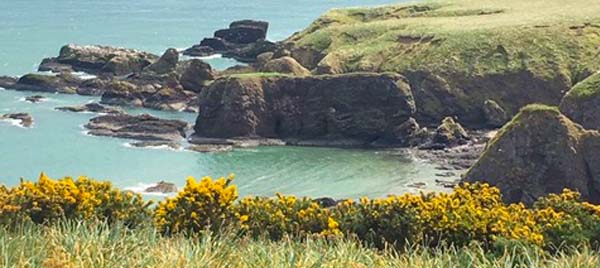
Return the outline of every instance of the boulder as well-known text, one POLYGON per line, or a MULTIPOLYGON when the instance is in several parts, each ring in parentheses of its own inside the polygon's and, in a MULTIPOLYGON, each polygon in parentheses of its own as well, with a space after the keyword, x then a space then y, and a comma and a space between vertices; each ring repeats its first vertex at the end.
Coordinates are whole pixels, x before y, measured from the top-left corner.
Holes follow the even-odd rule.
POLYGON ((8 114, 0 115, 0 120, 15 120, 19 121, 19 125, 23 127, 28 128, 32 126, 33 122, 33 117, 30 115, 26 113, 10 113, 8 114))
POLYGON ((274 59, 269 61, 262 67, 261 72, 271 72, 289 74, 299 76, 306 76, 311 74, 311 72, 298 63, 294 58, 290 57, 281 57, 283 58, 274 59))
POLYGON ((199 45, 194 45, 191 47, 183 51, 183 54, 187 56, 198 57, 205 57, 217 54, 219 52, 218 51, 208 46, 197 44, 199 45))
POLYGON ((539 105, 531 105, 522 109, 520 113, 510 122, 504 126, 501 130, 488 144, 487 148, 472 168, 468 171, 463 180, 469 182, 487 182, 501 189, 505 201, 512 203, 521 202, 530 205, 539 197, 552 193, 559 193, 565 188, 580 191, 583 199, 595 202, 600 201, 600 175, 597 165, 600 155, 600 132, 586 130, 565 116, 555 107, 539 105))
POLYGON ((149 187, 144 190, 144 192, 151 193, 174 193, 178 191, 178 190, 175 184, 163 181, 160 181, 154 186, 149 187))
POLYGON ((153 72, 157 74, 164 74, 175 71, 179 60, 179 52, 173 48, 168 48, 164 53, 158 60, 145 68, 144 71, 148 71, 153 72))
POLYGON ((89 130, 88 134, 99 136, 106 136, 138 140, 169 141, 178 141, 185 137, 188 126, 186 122, 175 120, 167 120, 158 118, 147 114, 137 115, 136 116, 125 114, 118 114, 114 115, 105 115, 92 118, 84 127, 89 130))
POLYGON ((488 126, 495 128, 502 127, 509 119, 507 114, 505 110, 496 102, 492 100, 485 100, 483 107, 484 116, 486 120, 488 126))
POLYGON ((396 143, 404 138, 395 136, 394 129, 409 119, 416 110, 409 86, 403 76, 391 74, 373 74, 361 73, 333 76, 315 76, 301 77, 279 76, 255 76, 229 77, 218 79, 199 94, 200 111, 195 128, 195 135, 200 137, 221 138, 248 137, 312 140, 353 140, 365 145, 374 142, 396 143))
POLYGON ((68 65, 72 70, 81 71, 93 74, 123 75, 135 72, 141 72, 143 68, 151 64, 158 59, 158 56, 148 53, 130 49, 94 45, 84 46, 70 44, 62 47, 58 57, 55 58, 45 59, 39 69, 57 71, 63 70, 68 65), (49 66, 53 64, 61 67, 58 70, 54 67, 49 66))
POLYGON ((446 117, 438 127, 435 131, 432 138, 432 143, 442 145, 442 147, 451 147, 459 145, 463 145, 467 143, 470 138, 468 134, 460 124, 450 117, 446 117))
POLYGON ((184 63, 182 68, 183 70, 180 79, 180 83, 183 88, 190 91, 199 92, 211 81, 215 79, 215 74, 210 65, 201 60, 197 59, 193 59, 184 63))
POLYGON ((56 93, 54 92, 71 94, 76 93, 77 89, 82 82, 82 80, 77 77, 67 73, 62 73, 58 75, 28 74, 21 77, 15 84, 10 87, 11 89, 28 91, 49 92, 56 93))
POLYGON ((595 129, 600 130, 600 72, 589 77, 583 81, 577 84, 566 94, 561 102, 560 107, 561 112, 574 121, 589 129, 595 129))
POLYGON ((112 114, 120 114, 124 113, 121 109, 109 107, 96 103, 88 103, 88 104, 76 106, 57 107, 56 110, 70 112, 89 112, 93 113, 112 114))

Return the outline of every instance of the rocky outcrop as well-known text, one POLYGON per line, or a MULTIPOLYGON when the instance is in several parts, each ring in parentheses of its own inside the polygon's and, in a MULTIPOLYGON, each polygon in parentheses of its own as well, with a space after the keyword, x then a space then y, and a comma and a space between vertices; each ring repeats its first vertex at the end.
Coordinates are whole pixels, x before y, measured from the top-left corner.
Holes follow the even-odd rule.
POLYGON ((183 89, 195 92, 199 92, 206 87, 209 82, 215 79, 215 73, 210 65, 198 59, 192 59, 192 60, 182 63, 181 72, 180 83, 183 89))
POLYGON ((579 191, 584 199, 596 202, 600 201, 600 175, 597 165, 600 155, 600 132, 586 130, 562 114, 557 108, 538 105, 532 105, 525 108, 490 141, 487 148, 475 165, 466 174, 464 181, 472 182, 479 181, 487 182, 500 188, 506 201, 513 203, 520 202, 531 204, 539 197, 551 193, 558 193, 567 188, 579 191))
POLYGON ((307 76, 311 74, 311 72, 300 64, 292 57, 283 57, 281 58, 273 59, 268 61, 262 66, 261 71, 264 72, 273 72, 278 73, 289 74, 299 76, 307 76))
POLYGON ((230 77, 217 80, 199 95, 200 112, 195 127, 195 135, 200 137, 221 138, 248 137, 280 138, 293 142, 299 140, 310 140, 352 143, 353 145, 377 142, 392 143, 400 143, 404 137, 398 137, 394 130, 409 119, 416 110, 409 86, 402 76, 390 74, 347 74, 349 75, 328 76, 290 77, 284 76, 230 77))
POLYGON ((486 100, 483 106, 483 110, 485 119, 488 126, 494 128, 502 127, 509 119, 507 114, 505 110, 496 102, 492 100, 486 100))
POLYGON ((18 79, 19 78, 7 76, 0 76, 0 88, 10 89, 11 88, 17 83, 18 79))
POLYGON ((84 126, 89 130, 87 134, 99 136, 106 136, 138 140, 169 141, 176 141, 180 140, 186 136, 186 132, 188 128, 188 123, 177 120, 168 120, 162 119, 146 114, 136 116, 125 114, 119 114, 115 115, 106 115, 97 117, 90 119, 89 123, 84 126))
POLYGON ((144 192, 151 193, 174 193, 178 191, 178 190, 175 184, 163 181, 159 181, 156 185, 149 187, 144 190, 144 192))
POLYGON ((68 73, 62 73, 57 75, 33 74, 27 74, 18 79, 17 82, 8 88, 16 90, 29 91, 60 93, 75 94, 78 88, 81 84, 82 80, 68 73))
POLYGON ((179 61, 179 52, 173 48, 168 48, 164 53, 158 60, 145 68, 144 67, 144 71, 153 72, 157 74, 164 74, 175 71, 176 68, 179 61))
POLYGON ((70 112, 89 112, 93 113, 112 114, 120 114, 124 113, 123 110, 117 108, 109 107, 96 103, 88 103, 88 104, 76 106, 57 107, 56 110, 70 112))
POLYGON ((217 54, 221 54, 225 57, 234 58, 243 62, 254 62, 257 56, 265 52, 274 51, 278 46, 274 43, 266 40, 268 26, 268 22, 248 20, 234 21, 230 24, 229 28, 216 31, 213 38, 205 38, 198 44, 187 49, 182 53, 185 55, 202 57, 217 54))
POLYGON ((19 125, 23 127, 28 128, 32 126, 33 124, 33 117, 30 115, 26 113, 10 113, 8 114, 0 115, 0 120, 15 120, 19 121, 19 125))
POLYGON ((574 86, 565 96, 561 102, 560 107, 561 112, 574 121, 589 129, 595 129, 600 130, 600 74, 597 73, 574 86))
POLYGON ((137 72, 141 72, 143 69, 157 60, 158 56, 148 53, 130 49, 110 47, 106 46, 89 45, 83 46, 71 44, 62 47, 58 57, 45 59, 39 67, 39 71, 51 71, 55 72, 76 71, 81 71, 92 74, 124 75, 137 72))
POLYGON ((463 127, 452 118, 447 116, 438 127, 435 131, 432 138, 432 143, 435 144, 441 145, 442 148, 466 144, 470 138, 468 134, 463 127))

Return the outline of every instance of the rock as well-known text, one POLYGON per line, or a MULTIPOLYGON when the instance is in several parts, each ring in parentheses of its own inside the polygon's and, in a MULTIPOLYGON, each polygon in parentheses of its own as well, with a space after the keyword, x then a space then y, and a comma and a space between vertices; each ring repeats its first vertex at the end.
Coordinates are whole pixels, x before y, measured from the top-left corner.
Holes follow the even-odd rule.
POLYGON ((225 152, 232 151, 234 146, 230 145, 209 144, 201 144, 199 145, 192 145, 186 148, 189 150, 202 153, 206 153, 225 152))
POLYGON ((245 44, 254 43, 258 41, 266 38, 266 34, 268 29, 268 22, 247 20, 243 20, 241 21, 236 21, 231 23, 229 29, 225 29, 219 30, 215 32, 214 36, 222 39, 228 42, 239 44, 245 44))
POLYGON ((249 74, 258 72, 254 66, 250 65, 239 65, 239 64, 230 67, 224 70, 219 72, 219 76, 226 76, 244 74, 249 74))
POLYGON ((0 115, 0 120, 4 120, 9 119, 14 120, 18 120, 20 125, 23 127, 28 128, 32 126, 33 122, 33 117, 30 115, 26 113, 12 113, 8 114, 0 115))
POLYGON ((323 208, 329 208, 337 206, 338 202, 338 201, 328 197, 324 197, 322 198, 317 198, 313 200, 313 201, 317 203, 323 208))
POLYGON ((184 64, 183 71, 180 80, 181 85, 184 89, 196 92, 200 92, 211 81, 215 79, 215 74, 210 65, 201 60, 197 59, 194 59, 189 61, 184 64))
POLYGON ((5 76, 0 76, 0 88, 10 89, 14 87, 18 80, 19 79, 15 77, 5 76))
POLYGON ((400 138, 399 144, 406 146, 416 146, 421 144, 427 141, 430 136, 426 129, 421 128, 418 123, 415 119, 411 117, 407 120, 398 126, 393 130, 394 136, 400 138))
POLYGON ((25 101, 27 102, 34 103, 39 103, 44 101, 47 99, 43 96, 39 95, 35 95, 31 96, 25 97, 25 101))
POLYGON ((179 52, 173 48, 168 48, 164 53, 158 60, 145 68, 144 71, 149 71, 153 72, 157 74, 165 74, 170 72, 175 71, 179 60, 179 52))
POLYGON ((231 48, 232 44, 229 43, 223 39, 218 37, 215 37, 211 38, 205 38, 200 42, 200 46, 208 47, 215 51, 225 51, 231 48))
POLYGON ((440 144, 444 147, 451 147, 466 144, 470 137, 461 125, 452 118, 447 116, 438 127, 434 133, 432 140, 433 144, 440 144))
POLYGON ((66 73, 55 75, 28 74, 21 77, 11 88, 11 89, 27 91, 50 92, 54 93, 56 92, 61 93, 74 94, 79 86, 82 82, 82 80, 70 74, 66 73))
POLYGON ((598 73, 589 77, 583 81, 575 85, 565 96, 561 102, 560 107, 561 112, 574 121, 580 124, 585 128, 590 129, 595 129, 600 130, 600 74, 598 73))
POLYGON ((266 52, 257 56, 256 59, 255 66, 258 66, 262 68, 265 64, 273 59, 275 59, 274 54, 274 52, 266 52))
POLYGON ((188 124, 185 122, 177 120, 168 120, 162 119, 146 114, 136 116, 125 114, 118 114, 116 115, 105 115, 93 118, 84 126, 89 130, 88 134, 99 136, 106 136, 147 141, 145 140, 162 141, 178 141, 185 137, 188 124))
POLYGON ((415 110, 410 88, 402 76, 389 74, 366 74, 362 73, 334 76, 311 76, 307 77, 263 76, 228 77, 217 80, 199 94, 200 111, 195 128, 195 135, 200 137, 219 138, 252 137, 310 140, 356 140, 365 145, 376 141, 392 143, 399 142, 403 137, 394 136, 393 129, 411 117, 415 110))
POLYGON ((270 41, 264 40, 259 40, 257 42, 241 46, 237 46, 230 50, 221 52, 223 56, 235 59, 241 62, 248 63, 252 63, 256 62, 256 58, 261 54, 274 51, 279 46, 275 43, 270 41))
POLYGON ((501 127, 509 120, 508 116, 506 112, 499 104, 492 100, 485 100, 483 107, 484 116, 486 120, 488 126, 496 128, 501 127))
POLYGON ((77 106, 75 106, 57 107, 56 110, 71 112, 90 112, 94 113, 111 114, 123 114, 124 112, 120 109, 109 107, 96 103, 88 103, 88 104, 77 106))
POLYGON ((268 61, 261 69, 262 72, 271 72, 289 74, 299 76, 307 76, 311 74, 311 72, 298 63, 294 58, 290 57, 284 57, 268 61))
POLYGON ((144 190, 144 192, 151 193, 174 193, 178 191, 178 190, 175 184, 162 181, 160 181, 154 186, 148 187, 148 188, 144 190))
POLYGON ((177 142, 165 141, 155 141, 151 140, 149 141, 141 141, 129 143, 131 146, 136 147, 142 148, 151 147, 166 147, 174 150, 178 150, 181 149, 181 144, 177 142))
POLYGON ((151 64, 158 59, 158 56, 148 53, 130 49, 94 45, 84 46, 70 44, 62 47, 58 57, 44 60, 40 69, 46 69, 54 71, 58 71, 63 70, 64 66, 70 66, 73 70, 86 72, 92 74, 123 75, 136 72, 141 72, 143 68, 151 64), (55 64, 61 64, 59 70, 53 67, 50 67, 50 63, 55 64))
POLYGON ((490 141, 487 149, 472 168, 468 171, 463 180, 469 182, 481 181, 489 183, 500 188, 505 200, 510 203, 521 202, 530 205, 539 197, 552 193, 559 193, 565 188, 576 190, 582 194, 582 199, 594 202, 600 201, 600 174, 596 168, 600 150, 600 133, 584 129, 562 114, 557 108, 539 105, 531 105, 524 108, 512 121, 505 125, 496 137, 490 141))
POLYGON ((219 52, 218 51, 208 46, 200 45, 193 45, 193 46, 183 51, 183 54, 187 56, 198 57, 205 57, 217 54, 219 52))

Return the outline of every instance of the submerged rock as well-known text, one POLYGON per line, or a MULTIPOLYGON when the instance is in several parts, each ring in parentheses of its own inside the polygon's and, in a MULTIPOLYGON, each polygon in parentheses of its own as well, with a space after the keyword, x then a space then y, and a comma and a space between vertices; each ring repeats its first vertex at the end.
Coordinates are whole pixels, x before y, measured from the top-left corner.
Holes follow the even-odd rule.
POLYGON ((124 113, 124 111, 120 109, 111 107, 109 107, 96 103, 90 103, 83 105, 75 106, 57 107, 56 110, 71 112, 90 112, 94 113, 115 114, 120 114, 124 113))
POLYGON ((5 119, 18 120, 20 125, 21 126, 27 128, 31 127, 33 123, 33 117, 30 115, 26 113, 10 113, 8 114, 0 115, 0 120, 7 120, 5 119))
POLYGON ((16 84, 19 78, 7 76, 0 76, 0 88, 3 88, 8 89, 13 88, 14 84, 16 84))
POLYGON ((178 191, 178 190, 175 184, 163 181, 160 181, 154 186, 149 187, 144 190, 144 192, 151 193, 173 193, 178 191))
POLYGON ((415 111, 415 107, 409 86, 402 76, 389 74, 347 74, 349 75, 331 76, 289 77, 283 76, 230 77, 217 80, 199 94, 200 111, 195 128, 195 136, 215 138, 257 137, 268 138, 333 141, 346 140, 354 140, 364 144, 375 142, 396 143, 403 139, 394 135, 394 128, 409 119, 415 111))
POLYGON ((25 97, 25 101, 27 102, 34 103, 39 103, 44 101, 47 99, 43 96, 39 95, 35 95, 31 96, 25 97))
POLYGON ((491 140, 487 148, 477 162, 464 177, 464 181, 473 182, 479 181, 486 182, 499 187, 502 191, 504 198, 507 202, 523 202, 530 205, 539 197, 552 193, 559 193, 565 188, 576 190, 581 193, 583 199, 595 202, 600 201, 600 169, 597 164, 600 159, 600 132, 586 130, 562 114, 557 108, 538 105, 532 105, 526 107, 491 140))
POLYGON ((118 114, 116 115, 106 115, 93 118, 84 126, 89 130, 88 134, 99 136, 106 136, 139 140, 168 141, 178 141, 185 137, 189 125, 185 122, 177 120, 170 120, 162 119, 146 114, 139 115, 135 116, 126 114, 118 114))
POLYGON ((150 140, 152 141, 141 141, 129 143, 131 146, 140 148, 155 147, 167 147, 174 150, 178 150, 181 149, 181 144, 177 142, 165 141, 154 141, 150 140))

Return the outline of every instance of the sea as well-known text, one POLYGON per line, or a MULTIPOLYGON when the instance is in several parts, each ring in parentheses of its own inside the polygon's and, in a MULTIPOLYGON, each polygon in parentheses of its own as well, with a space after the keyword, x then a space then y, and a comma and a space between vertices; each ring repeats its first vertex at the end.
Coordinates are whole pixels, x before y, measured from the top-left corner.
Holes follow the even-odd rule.
MULTIPOLYGON (((56 107, 82 104, 98 101, 98 97, 45 93, 46 101, 35 104, 25 102, 24 97, 40 93, 5 90, 0 88, 0 114, 22 112, 30 113, 35 120, 32 128, 23 128, 10 121, 0 121, 0 184, 14 186, 21 180, 36 180, 42 171, 54 178, 86 176, 101 180, 108 180, 118 187, 140 192, 159 181, 173 182, 181 188, 189 176, 200 178, 205 176, 220 177, 233 173, 240 195, 269 196, 279 193, 302 196, 344 198, 373 197, 418 191, 414 184, 425 183, 427 189, 434 189, 438 171, 433 164, 415 158, 408 151, 279 146, 236 149, 230 152, 216 153, 201 153, 165 148, 133 148, 128 140, 87 135, 83 126, 95 114, 59 112, 56 107)), ((17 76, 35 71, 42 58, 56 56, 61 46, 68 44, 97 44, 133 48, 160 54, 168 48, 186 48, 209 36, 217 29, 226 28, 231 21, 242 19, 256 19, 270 21, 268 40, 279 41, 306 27, 321 14, 332 8, 381 5, 398 2, 383 0, 232 0, 224 1, 178 0, 1 0, 0 5, 0 74, 17 76)), ((191 123, 195 121, 196 114, 126 108, 131 114, 148 113, 164 118, 185 120, 191 123)), ((230 59, 212 57, 205 60, 217 69, 223 69, 238 63, 230 59)))

